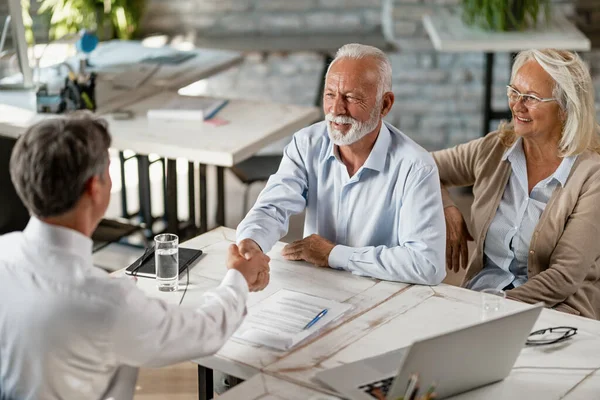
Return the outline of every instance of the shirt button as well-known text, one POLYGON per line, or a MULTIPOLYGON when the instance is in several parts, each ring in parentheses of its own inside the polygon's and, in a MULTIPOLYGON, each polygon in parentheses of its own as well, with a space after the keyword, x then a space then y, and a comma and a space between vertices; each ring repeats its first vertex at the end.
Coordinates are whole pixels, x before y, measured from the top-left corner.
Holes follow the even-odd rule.
POLYGON ((534 250, 530 250, 529 253, 530 254, 532 255, 536 253, 535 252, 534 250))

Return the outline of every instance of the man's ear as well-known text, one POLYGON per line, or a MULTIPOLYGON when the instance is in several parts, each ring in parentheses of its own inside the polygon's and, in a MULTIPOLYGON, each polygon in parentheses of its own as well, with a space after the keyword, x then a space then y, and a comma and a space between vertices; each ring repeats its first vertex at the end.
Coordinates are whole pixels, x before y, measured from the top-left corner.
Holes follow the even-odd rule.
POLYGON ((383 96, 381 115, 384 117, 389 113, 394 103, 395 97, 393 93, 394 92, 385 92, 383 96))
POLYGON ((99 175, 95 175, 88 179, 88 180, 85 185, 84 193, 82 194, 89 196, 92 201, 95 202, 101 192, 101 184, 99 175))

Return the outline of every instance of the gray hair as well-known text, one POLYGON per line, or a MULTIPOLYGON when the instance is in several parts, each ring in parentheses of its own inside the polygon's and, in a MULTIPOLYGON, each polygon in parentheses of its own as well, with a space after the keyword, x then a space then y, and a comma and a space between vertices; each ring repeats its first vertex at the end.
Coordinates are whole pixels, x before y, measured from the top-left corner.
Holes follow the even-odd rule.
POLYGON ((13 150, 10 161, 10 173, 12 181, 20 198, 32 214, 42 218, 60 215, 72 209, 81 198, 88 180, 94 176, 104 179, 104 173, 109 161, 108 150, 112 141, 105 120, 94 118, 87 114, 76 113, 71 116, 45 120, 32 126, 18 140, 13 150))
MULTIPOLYGON (((600 130, 596 117, 594 94, 594 88, 589 70, 585 64, 577 54, 568 51, 551 49, 529 50, 520 52, 514 60, 511 75, 511 83, 519 70, 527 61, 535 60, 554 80, 553 96, 557 101, 565 117, 561 139, 559 143, 559 151, 562 156, 569 156, 579 154, 588 149, 596 151, 600 148, 599 134, 600 130)), ((508 124, 503 129, 509 132, 512 130, 512 124, 508 124)))
POLYGON ((347 44, 338 49, 334 59, 330 64, 327 71, 327 75, 333 64, 340 59, 346 58, 358 60, 358 59, 371 58, 375 59, 378 63, 379 71, 379 79, 377 97, 377 101, 380 101, 384 93, 392 91, 392 67, 389 59, 383 51, 375 47, 371 46, 354 43, 351 44, 347 44))

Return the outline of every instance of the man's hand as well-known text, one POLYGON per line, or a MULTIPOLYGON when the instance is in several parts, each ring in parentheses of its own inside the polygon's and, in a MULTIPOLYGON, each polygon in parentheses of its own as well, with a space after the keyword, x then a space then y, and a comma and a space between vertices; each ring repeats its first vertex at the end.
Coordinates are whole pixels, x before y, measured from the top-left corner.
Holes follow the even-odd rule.
POLYGON ((320 236, 315 234, 313 234, 303 239, 293 242, 285 246, 282 252, 283 257, 288 260, 303 260, 311 263, 317 266, 323 267, 327 267, 329 255, 332 250, 335 246, 335 244, 320 236))
POLYGON ((232 244, 229 248, 227 264, 227 269, 234 269, 240 272, 246 280, 250 291, 259 291, 263 289, 268 285, 270 278, 270 269, 269 264, 270 258, 261 252, 248 260, 240 255, 240 250, 237 245, 232 244))
POLYGON ((468 262, 468 250, 467 241, 472 241, 473 239, 469 233, 464 218, 456 206, 445 207, 444 211, 446 223, 447 236, 446 253, 446 258, 447 268, 456 272, 458 272, 460 268, 466 269, 468 262))
POLYGON ((263 252, 259 245, 255 241, 251 239, 244 239, 239 243, 239 247, 240 255, 247 260, 249 260, 255 255, 263 254, 263 252))

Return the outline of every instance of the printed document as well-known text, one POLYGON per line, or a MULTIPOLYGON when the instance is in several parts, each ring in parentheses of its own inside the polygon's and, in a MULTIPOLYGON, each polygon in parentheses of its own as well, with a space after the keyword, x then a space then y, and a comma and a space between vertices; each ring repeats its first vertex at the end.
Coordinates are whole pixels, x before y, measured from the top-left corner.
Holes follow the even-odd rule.
POLYGON ((352 305, 289 290, 282 289, 260 302, 249 308, 246 318, 233 337, 240 340, 260 344, 280 350, 287 350, 311 336, 315 334, 353 308, 352 305), (328 311, 308 328, 305 327, 326 309, 328 311))

